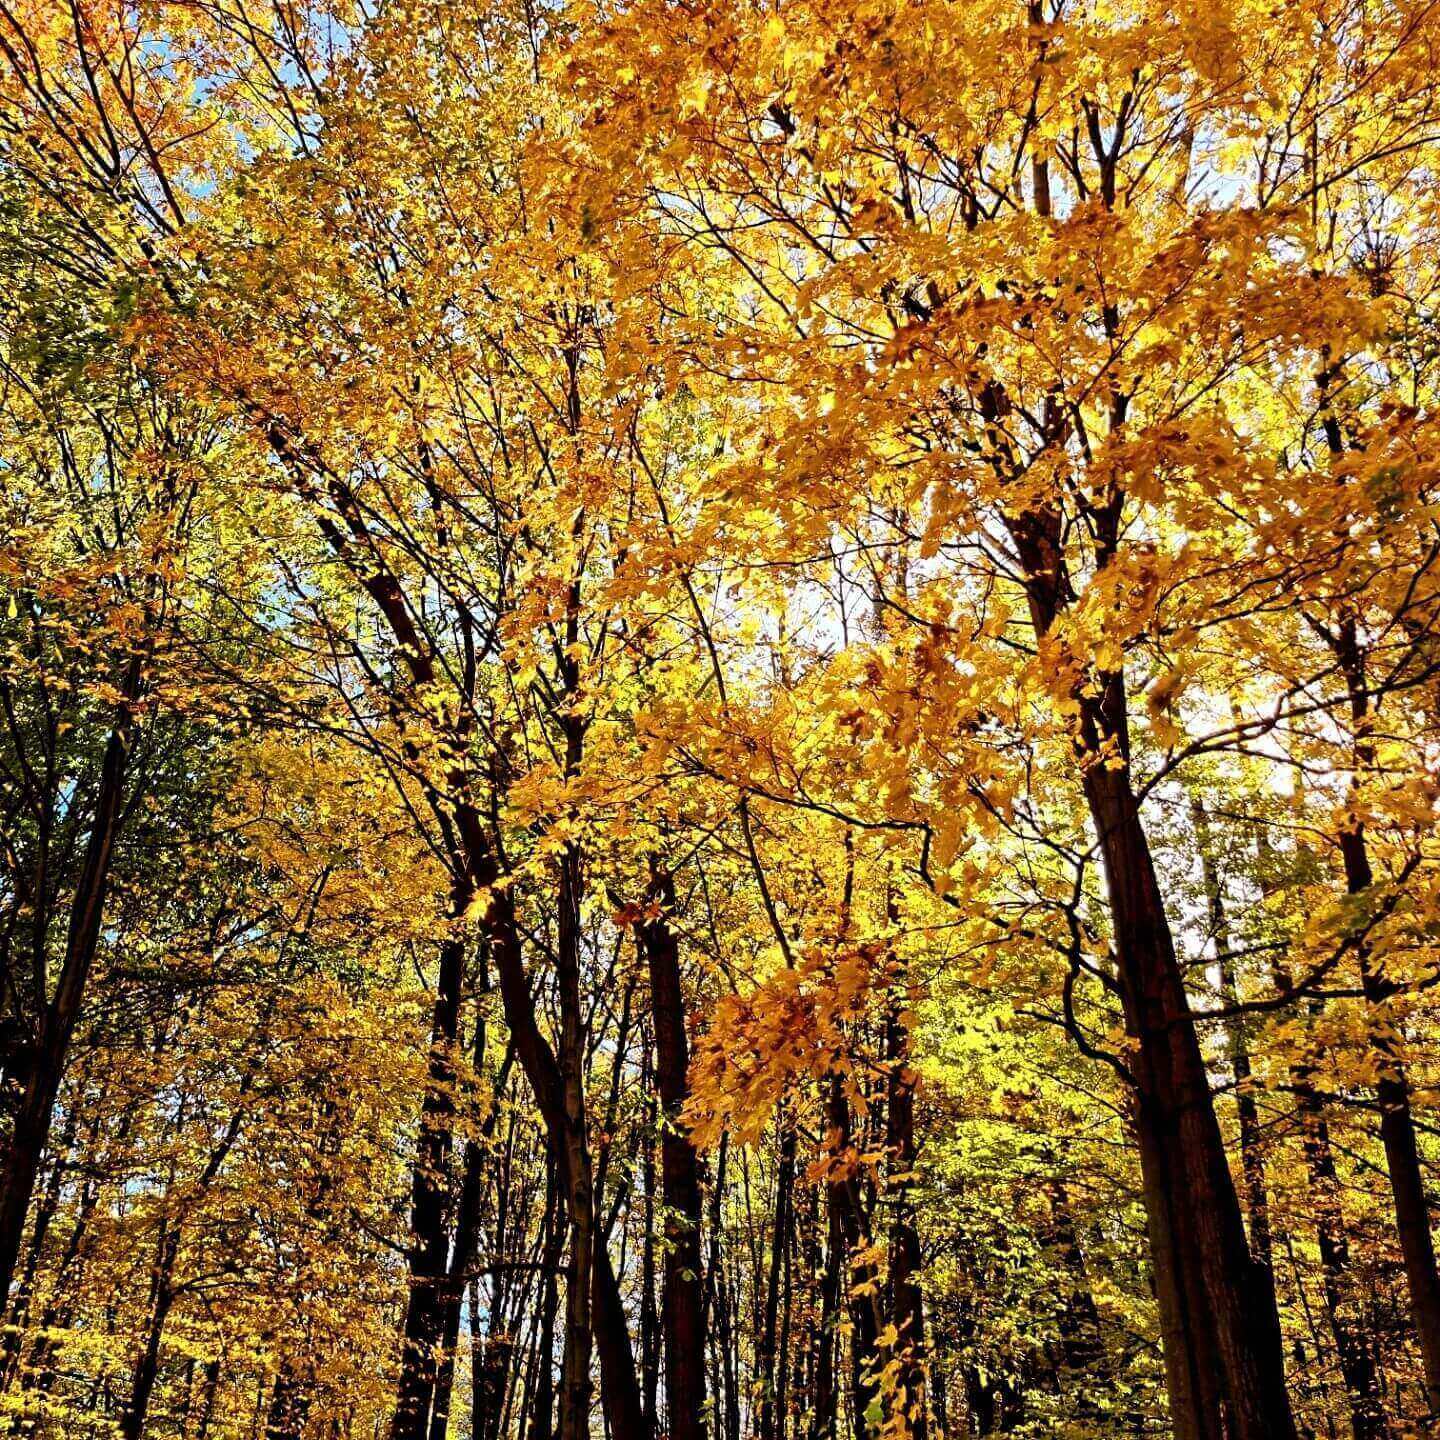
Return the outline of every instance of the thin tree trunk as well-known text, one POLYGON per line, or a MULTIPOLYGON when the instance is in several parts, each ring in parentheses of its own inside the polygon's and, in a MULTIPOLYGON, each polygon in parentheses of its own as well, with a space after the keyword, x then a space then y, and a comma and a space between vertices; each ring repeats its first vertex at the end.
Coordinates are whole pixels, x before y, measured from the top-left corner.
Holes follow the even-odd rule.
MULTIPOLYGON (((493 894, 487 920, 506 1019, 544 1123, 546 1136, 568 1208, 582 1178, 576 1174, 577 1162, 588 1165, 588 1147, 576 1152, 567 1116, 564 1085, 555 1055, 539 1029, 523 963, 510 891, 498 890, 493 894)), ((597 1319, 596 1342, 606 1406, 615 1435, 644 1437, 645 1431, 638 1378, 630 1345, 626 1313, 606 1245, 593 1246, 591 1268, 594 1306, 597 1319)), ((588 1184, 580 1188, 588 1198, 588 1184)))
POLYGON ((826 1212, 827 1231, 820 1291, 820 1311, 816 1378, 810 1440, 837 1440, 838 1406, 837 1402, 836 1363, 841 1290, 846 1262, 846 1248, 837 1207, 827 1197, 826 1212))
MULTIPOLYGON (((593 1183, 583 1125, 583 1025, 578 1003, 578 953, 560 944, 561 1040, 564 1068, 538 1026, 524 962, 512 890, 498 884, 502 870, 470 791, 468 776, 458 764, 433 802, 454 820, 450 859, 473 893, 490 892, 483 921, 499 977, 504 1015, 544 1124, 546 1137, 566 1198, 573 1238, 582 1237, 599 1328, 597 1342, 605 1409, 614 1434, 644 1438, 646 1431, 624 1305, 605 1245, 594 1246, 593 1183)), ((316 514, 324 537, 382 613, 416 686, 433 686, 437 673, 434 650, 417 624, 400 580, 384 561, 357 500, 341 476, 325 468, 325 489, 340 518, 316 514)), ((297 452, 284 428, 271 422, 266 428, 267 441, 293 477, 301 497, 311 498, 315 480, 312 461, 297 452)), ((573 582, 568 595, 563 689, 573 695, 578 688, 578 582, 573 582)), ((576 893, 560 906, 562 925, 578 928, 578 853, 566 846, 561 883, 576 893)), ((565 719, 567 772, 583 733, 583 722, 573 714, 565 719)), ((587 1332, 590 1301, 571 1296, 571 1318, 587 1332)), ((469 739, 462 731, 454 736, 457 753, 464 754, 469 739)), ((577 1369, 570 1378, 576 1391, 589 1381, 577 1369)), ((583 1281, 588 1270, 576 1266, 577 1278, 583 1281)), ((579 1406, 570 1404, 571 1426, 579 1406)))
MULTIPOLYGON (((1360 946, 1362 986, 1368 1006, 1383 1013, 1371 1027, 1371 1044, 1377 1059, 1381 1129, 1413 1319, 1422 1358, 1427 1404, 1432 1418, 1440 1419, 1440 1280, 1411 1107, 1409 1079, 1393 1032, 1382 1011, 1395 992, 1377 968, 1369 945, 1360 946)), ((1355 621, 1347 617, 1338 631, 1336 653, 1347 682, 1357 771, 1368 771, 1373 764, 1373 748, 1369 738, 1371 709, 1355 621)), ((1348 894, 1363 895, 1374 883, 1364 826, 1358 821, 1339 837, 1348 894)))
POLYGON ((213 1419, 221 1372, 221 1360, 217 1357, 207 1362, 204 1368, 204 1387, 199 1416, 193 1440, 208 1440, 213 1419))
POLYGON ((776 1197, 773 1219, 765 1309, 757 1359, 762 1387, 758 1440, 778 1440, 782 1420, 777 1392, 777 1371, 780 1359, 777 1330, 780 1320, 782 1275, 790 1237, 796 1142, 794 1123, 783 1109, 780 1120, 781 1131, 777 1164, 776 1197))
MULTIPOLYGON (((54 1150, 45 1188, 35 1216, 20 1282, 16 1290, 5 1330, 0 1362, 0 1388, 8 1388, 18 1363, 25 1335, 39 1263, 52 1222, 58 1210, 62 1183, 68 1159, 75 1143, 79 1110, 79 1095, 70 1107, 60 1141, 54 1150)), ((93 1129, 86 1139, 94 1141, 93 1129)))
POLYGON ((273 1388, 264 1431, 265 1440, 301 1440, 311 1407, 311 1400, 300 1372, 287 1356, 281 1363, 273 1388))
POLYGON ((741 1427, 739 1387, 736 1371, 737 1349, 733 1336, 733 1310, 721 1242, 723 1230, 723 1209, 729 1154, 729 1134, 722 1134, 717 1154, 715 1176, 710 1202, 709 1231, 709 1262, 706 1268, 706 1281, 714 1321, 713 1333, 719 1360, 719 1373, 723 1380, 724 1440, 739 1440, 741 1427))
POLYGON ((173 1269, 178 1252, 180 1233, 178 1225, 164 1224, 162 1228, 153 1269, 148 1320, 144 1343, 132 1376, 131 1390, 119 1424, 120 1440, 139 1440, 144 1430, 150 1403, 158 1373, 160 1346, 164 1328, 174 1301, 173 1269))
MULTIPOLYGON (((642 1143, 643 1216, 644 1234, 642 1249, 642 1286, 640 1316, 640 1339, 642 1395, 645 1417, 652 1429, 656 1428, 659 1387, 660 1353, 660 1323, 655 1291, 655 1204, 656 1194, 655 1137, 648 1132, 642 1143)), ((657 1104, 650 1107, 652 1124, 660 1112, 657 1104)))
POLYGON ((564 1202, 554 1158, 547 1152, 548 1197, 546 1214, 547 1236, 542 1261, 544 1268, 537 1343, 538 1367, 533 1411, 529 1418, 529 1440, 552 1440, 554 1433, 554 1332, 559 1303, 557 1273, 563 1248, 565 1231, 564 1202))
POLYGON ((927 1440, 926 1361, 920 1282, 922 1259, 912 1195, 916 1157, 914 1130, 914 1072, 909 1068, 910 1036, 902 1002, 909 997, 895 996, 887 1016, 887 1148, 892 1172, 887 1187, 892 1208, 889 1256, 891 1321, 897 1333, 897 1353, 900 1363, 896 1402, 906 1416, 908 1440, 927 1440))
MULTIPOLYGON (((175 1297, 174 1267, 179 1254, 182 1229, 182 1219, 162 1219, 152 1272, 148 1323, 143 1347, 132 1376, 131 1390, 119 1424, 120 1440, 139 1440, 144 1430, 158 1372, 161 1340, 175 1297)), ((197 1179, 191 1204, 205 1194, 219 1173, 240 1132, 245 1113, 244 1106, 237 1105, 197 1179)), ((253 1058, 240 1086, 241 1097, 249 1092, 259 1060, 253 1058)))
POLYGON ((570 1225, 569 1275, 566 1298, 566 1336, 562 1377, 559 1440, 589 1440, 592 1276, 597 1245, 592 1167, 587 1134, 584 1086, 585 1052, 584 1020, 580 989, 580 853, 574 845, 567 845, 562 855, 559 903, 559 935, 556 966, 560 1003, 559 1065, 564 1119, 562 1132, 570 1184, 567 1202, 570 1225))
POLYGON ((1050 1203, 1050 1240, 1065 1275, 1065 1290, 1058 1317, 1065 1380, 1080 1387, 1074 1414, 1093 1426, 1101 1416, 1094 1399, 1111 1378, 1100 1325, 1098 1308, 1093 1295, 1065 1181, 1057 1176, 1046 1186, 1050 1203))
POLYGON ((1339 1183, 1328 1128, 1313 1082, 1313 1073, 1309 1066, 1297 1068, 1295 1074, 1303 1131, 1303 1144, 1311 1181, 1311 1197, 1316 1209, 1316 1233, 1321 1262, 1326 1313, 1334 1339, 1347 1395, 1354 1440, 1382 1440, 1389 1435, 1370 1338, 1355 1324, 1352 1307, 1355 1297, 1349 1250, 1340 1203, 1339 1183))
MULTIPOLYGON (((1262 1136, 1258 1108, 1252 1086, 1252 1070, 1243 1017, 1233 1017, 1228 1026, 1229 1049, 1236 1100, 1242 1172, 1245 1183, 1251 1247, 1255 1259, 1273 1274, 1272 1242, 1262 1136)), ((1192 800, 1191 813, 1202 864, 1202 877, 1208 905, 1212 940, 1216 951, 1222 1004, 1231 1008, 1239 999, 1230 952, 1232 943, 1220 874, 1217 868, 1208 821, 1198 801, 1192 800)))

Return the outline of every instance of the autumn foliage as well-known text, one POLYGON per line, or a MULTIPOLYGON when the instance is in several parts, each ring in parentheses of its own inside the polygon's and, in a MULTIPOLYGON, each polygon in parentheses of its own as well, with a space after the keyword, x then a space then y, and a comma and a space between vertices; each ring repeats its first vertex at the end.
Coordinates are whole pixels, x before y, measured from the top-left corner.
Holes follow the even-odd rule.
POLYGON ((1440 9, 1414 0, 1226 0, 1190 7, 1131 0, 0 0, 0 1433, 44 1440, 929 1440, 1001 1434, 1079 1440, 1419 1440, 1440 1423, 1440 9))

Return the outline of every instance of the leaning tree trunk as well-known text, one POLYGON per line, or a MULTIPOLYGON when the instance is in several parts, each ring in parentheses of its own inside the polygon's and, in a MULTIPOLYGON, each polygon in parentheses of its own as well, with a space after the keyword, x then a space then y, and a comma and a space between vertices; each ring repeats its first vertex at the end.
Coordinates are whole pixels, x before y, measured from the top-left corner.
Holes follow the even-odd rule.
MULTIPOLYGON (((539 1028, 524 966, 512 896, 502 888, 493 892, 486 919, 506 1018, 518 1056, 533 1091, 567 1207, 579 1193, 591 1194, 587 1177, 576 1174, 577 1165, 588 1165, 588 1147, 575 1147, 567 1116, 564 1084, 556 1056, 539 1028)), ((607 1247, 600 1243, 591 1249, 591 1298, 597 1323, 594 1330, 595 1349, 599 1359, 604 1403, 613 1436, 646 1436, 638 1377, 629 1340, 628 1319, 607 1247)))
POLYGON ((150 1403, 158 1373, 161 1339, 175 1297, 173 1272, 179 1244, 179 1226, 163 1224, 152 1275, 149 1313, 143 1345, 132 1376, 131 1392, 123 1411, 118 1429, 121 1440, 139 1440, 145 1428, 150 1403))
POLYGON ((75 1026, 98 946, 109 887, 114 848, 121 827, 127 769, 136 729, 135 710, 143 689, 145 656, 137 652, 127 665, 120 689, 120 706, 103 754, 95 810, 72 903, 64 957, 54 997, 36 996, 40 1008, 33 1064, 18 1107, 0 1175, 0 1310, 7 1306, 23 1233, 75 1026))
MULTIPOLYGON (((1128 1071, 1135 1090, 1134 1121, 1176 1440, 1290 1440, 1296 1433, 1285 1385, 1282 1343, 1271 1274, 1252 1257, 1163 897, 1129 771, 1128 703, 1121 671, 1098 672, 1095 688, 1077 687, 1076 753, 1085 797, 1103 860, 1125 1025, 1133 1044, 1128 1071)), ((1061 516, 1055 509, 1036 509, 1006 519, 1023 569, 1032 625, 1043 646, 1072 595, 1065 565, 1061 516)), ((1113 553, 1119 521, 1119 501, 1111 497, 1099 526, 1102 567, 1113 553)), ((986 401, 993 414, 1000 401, 994 394, 986 401)))
POLYGON ((1104 858, 1127 1029, 1137 1042, 1132 1068, 1137 1088, 1136 1117, 1148 1222, 1166 1336, 1167 1377, 1181 1402, 1176 1417, 1177 1440, 1219 1440, 1222 1404, 1232 1440, 1286 1440, 1296 1434, 1285 1387, 1279 1323, 1270 1273, 1251 1254, 1215 1111, 1208 1079, 1150 852, 1127 775, 1102 764, 1090 764, 1083 782, 1104 858))
MULTIPOLYGON (((431 800, 453 823, 447 828, 448 858, 475 894, 490 893, 483 923, 499 977, 503 1009, 521 1065, 535 1097, 571 1220, 572 1238, 589 1236, 585 1268, 575 1268, 581 1289, 588 1275, 592 1295, 588 1301, 572 1300, 575 1321, 591 1303, 599 1323, 595 1346, 600 1362, 603 1402, 612 1435, 644 1438, 646 1431, 625 1308, 605 1244, 594 1245, 593 1184, 583 1126, 583 1088, 574 1057, 577 1033, 583 1033, 576 989, 579 974, 568 957, 561 955, 562 1064, 540 1030, 524 962, 512 890, 499 884, 502 869, 471 794, 468 775, 458 760, 431 800)), ((399 578, 385 562, 361 505, 343 478, 313 455, 299 452, 283 426, 258 411, 268 443, 292 477, 298 494, 313 505, 320 481, 336 514, 318 510, 315 517, 328 543, 378 608, 415 685, 423 692, 436 683, 438 661, 399 578)), ((578 584, 572 584, 568 600, 564 682, 567 693, 577 692, 578 643, 572 642, 578 615, 578 584)), ((583 731, 578 717, 566 717, 567 771, 583 731)), ((449 736, 455 756, 466 755, 470 742, 462 724, 449 736)), ((569 919, 569 905, 561 904, 565 924, 578 923, 578 907, 569 919)))

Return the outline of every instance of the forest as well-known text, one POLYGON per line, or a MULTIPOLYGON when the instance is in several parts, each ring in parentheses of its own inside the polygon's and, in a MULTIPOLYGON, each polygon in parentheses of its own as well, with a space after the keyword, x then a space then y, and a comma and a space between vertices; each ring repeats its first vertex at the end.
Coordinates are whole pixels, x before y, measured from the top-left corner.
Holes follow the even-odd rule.
POLYGON ((0 0, 0 1435, 51 1440, 1419 1440, 1440 1432, 1440 2, 1425 0, 91 0, 0 0))

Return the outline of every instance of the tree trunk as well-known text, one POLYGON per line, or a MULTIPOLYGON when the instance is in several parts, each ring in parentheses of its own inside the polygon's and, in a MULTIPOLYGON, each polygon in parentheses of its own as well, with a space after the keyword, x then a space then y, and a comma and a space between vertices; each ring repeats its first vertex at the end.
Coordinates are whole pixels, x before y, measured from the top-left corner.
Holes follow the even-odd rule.
POLYGON ((217 1357, 207 1362, 204 1368, 204 1386, 198 1420, 195 1428, 193 1440, 208 1440, 213 1419, 221 1372, 221 1360, 217 1357))
MULTIPOLYGON (((1127 700, 1122 672, 1097 673, 1098 691, 1077 686, 1076 754, 1086 801, 1102 855, 1126 1028, 1134 1043, 1130 1072, 1135 1088, 1136 1129, 1175 1440, 1293 1440, 1296 1431, 1285 1386, 1282 1343, 1271 1274, 1252 1258, 1163 898, 1129 771, 1127 700)), ((1062 517, 1053 509, 1025 511, 1007 521, 1023 569, 1032 624, 1043 643, 1072 594, 1064 563, 1062 517)), ((1103 567, 1114 548, 1120 504, 1113 496, 1097 520, 1098 562, 1103 567)))
POLYGON ((836 1364, 841 1292, 845 1267, 845 1243, 836 1205, 826 1202, 827 1231, 820 1289, 820 1315, 815 1387, 810 1436, 812 1440, 838 1440, 837 1368, 836 1364))
POLYGON ((274 1384, 264 1432, 265 1440, 301 1440, 312 1402, 299 1372, 287 1356, 282 1362, 274 1384))
MULTIPOLYGON (((1272 1243, 1261 1124, 1251 1081, 1252 1071, 1243 1017, 1237 1015, 1229 1021, 1228 1037, 1237 1111, 1240 1151, 1248 1211, 1251 1249, 1255 1259, 1273 1274, 1272 1243)), ((1209 911, 1211 936, 1216 951, 1222 1005, 1233 1008, 1239 998, 1230 951, 1232 943, 1220 874, 1217 867, 1208 822, 1198 801, 1192 801, 1191 812, 1202 864, 1202 876, 1209 911)))
POLYGON ((1356 1324, 1346 1302, 1355 1300, 1348 1243, 1340 1206, 1339 1184, 1328 1130, 1309 1067, 1301 1067, 1296 1074, 1312 1200, 1316 1208, 1316 1226, 1327 1318, 1334 1338, 1349 1405, 1353 1440, 1383 1440, 1389 1434, 1371 1340, 1356 1324))
POLYGON ((109 887, 114 848, 120 829, 128 761, 135 733, 135 709, 143 687, 144 656, 138 653, 129 661, 122 681, 120 709, 104 750, 93 819, 72 904, 64 959, 53 999, 40 995, 34 1063, 19 1104, 0 1176, 0 1312, 7 1306, 27 1214, 73 1034, 98 945, 109 887))
MULTIPOLYGON (((411 1239, 407 1257, 409 1287, 403 1333, 403 1352, 389 1440, 427 1440, 444 1325, 449 1253, 449 1234, 446 1219, 449 1163, 453 1139, 454 1099, 454 1047, 457 1041, 462 994, 465 945, 460 935, 453 935, 441 945, 437 986, 433 1007, 428 1077, 423 1100, 417 1149, 411 1172, 411 1239)), ((453 896, 452 914, 464 915, 466 894, 453 896)))
MULTIPOLYGON (((600 1322, 597 1339, 605 1411, 613 1435, 629 1438, 647 1435, 625 1311, 606 1245, 594 1245, 593 1184, 584 1129, 583 1082, 583 1022, 578 1001, 578 949, 563 935, 557 966, 561 1003, 561 1061, 539 1029, 525 968, 512 889, 501 885, 501 868, 463 768, 457 764, 431 798, 453 821, 448 855, 456 874, 464 876, 471 893, 491 893, 483 921, 500 981, 504 1015, 544 1124, 547 1146, 555 1163, 570 1216, 572 1247, 578 1238, 582 1252, 567 1305, 567 1324, 588 1335, 591 1303, 600 1322), (588 1273, 593 1297, 580 1296, 588 1273)), ((385 564, 362 509, 341 476, 325 469, 325 488, 341 519, 317 515, 324 537, 382 613, 415 684, 423 689, 436 683, 435 652, 417 624, 399 577, 385 564)), ((301 497, 311 498, 315 478, 308 460, 297 453, 283 427, 271 422, 266 428, 267 441, 295 480, 301 497)), ((561 925, 579 937, 579 853, 568 844, 561 865, 561 925)), ((565 694, 578 693, 578 579, 569 586, 562 679, 565 694)), ((567 1379, 570 1383, 569 1424, 574 1432, 578 1410, 588 1410, 588 1370, 581 1376, 577 1362, 567 1379)), ((566 772, 572 773, 583 735, 583 719, 568 713, 562 723, 566 744, 566 772)), ((457 754, 464 754, 470 741, 462 729, 452 737, 457 754)))
POLYGON ((660 907, 658 915, 637 925, 637 934, 648 964, 651 991, 656 1083, 661 1103, 661 1170, 665 1241, 661 1309, 670 1440, 704 1440, 706 1325, 702 1260, 700 1160, 680 1118, 688 1093, 688 1049, 677 937, 667 918, 675 903, 673 880, 668 873, 655 873, 651 894, 660 907))
MULTIPOLYGON (((540 1031, 524 968, 510 891, 501 888, 493 893, 487 920, 506 1019, 544 1123, 546 1139, 568 1208, 579 1188, 587 1198, 591 1191, 576 1173, 577 1163, 588 1166, 588 1147, 576 1148, 569 1130, 564 1087, 556 1057, 540 1031)), ((630 1345, 626 1312, 606 1245, 592 1247, 591 1277, 597 1326, 595 1336, 606 1409, 614 1436, 646 1436, 638 1378, 630 1345)))
POLYGON ((148 1321, 144 1343, 133 1373, 131 1391, 119 1424, 120 1440, 141 1440, 158 1371, 160 1347, 164 1328, 174 1301, 173 1269, 179 1246, 179 1227, 165 1224, 162 1229, 153 1270, 148 1321))
POLYGON ((558 1176, 558 1166, 552 1154, 547 1151, 547 1182, 546 1239, 542 1257, 543 1275, 537 1343, 538 1366, 533 1409, 529 1419, 529 1440, 552 1440, 554 1433, 554 1333, 559 1301, 556 1277, 563 1249, 565 1232, 564 1201, 558 1176))
POLYGON ((875 1295, 876 1271, 872 1262, 855 1260, 868 1242, 868 1223, 855 1174, 849 1173, 847 1154, 852 1144, 850 1107, 840 1075, 832 1078, 826 1107, 831 1143, 837 1161, 826 1182, 828 1209, 838 1233, 842 1290, 849 1298, 851 1364, 850 1411, 854 1440, 864 1440, 869 1424, 867 1417, 877 1390, 866 1366, 875 1363, 881 1326, 875 1295))
MULTIPOLYGON (((655 1204, 656 1194, 655 1137, 648 1132, 643 1141, 642 1171, 643 1175, 643 1214, 644 1235, 641 1260, 642 1286, 640 1313, 640 1337, 642 1400, 647 1424, 655 1430, 658 1404, 661 1336, 655 1285, 655 1204)), ((658 1105, 651 1104, 650 1111, 652 1121, 660 1113, 658 1105)))
MULTIPOLYGON (((20 1281, 13 1298, 0 1353, 0 1389, 7 1389, 12 1382, 22 1349, 39 1264, 51 1224, 58 1210, 63 1179, 69 1157, 75 1143, 80 1108, 78 1098, 69 1108, 59 1144, 55 1147, 45 1188, 36 1213, 20 1281)), ((96 1127, 92 1125, 86 1142, 94 1142, 96 1127)))
POLYGON ((780 1420, 777 1404, 777 1370, 780 1360, 777 1333, 780 1315, 780 1288, 785 1255, 789 1245, 796 1142, 794 1124, 783 1109, 779 1121, 781 1128, 777 1167, 776 1192, 763 1328, 758 1338, 757 1366, 761 1382, 761 1405, 758 1432, 759 1440, 778 1440, 780 1420))
POLYGON ((559 1064, 563 1111, 563 1141, 570 1184, 567 1198, 570 1227, 569 1277, 566 1294, 566 1334, 562 1375, 559 1440, 589 1440, 590 1364, 592 1351, 591 1280, 597 1244, 592 1167, 588 1142, 584 1087, 585 1050, 584 1019, 580 988, 580 853, 573 844, 566 846, 560 861, 559 930, 556 967, 560 1006, 559 1064))
POLYGON ((889 1256, 891 1321, 896 1331, 900 1371, 895 1402, 909 1419, 905 1432, 910 1440, 927 1440, 926 1362, 920 1282, 922 1259, 912 1196, 916 1154, 914 1134, 914 1074, 909 1067, 910 1035, 899 995, 892 1002, 887 1019, 887 1142, 891 1171, 888 1187, 892 1210, 889 1256))
POLYGON ((1285 1388, 1279 1323, 1270 1273, 1251 1256, 1215 1113, 1207 1076, 1148 845, 1126 773, 1093 763, 1085 772, 1084 786, 1104 858, 1128 1032, 1138 1041, 1133 1070, 1137 1084, 1136 1119, 1149 1230, 1166 1343, 1167 1378, 1170 1382, 1177 1440, 1220 1440, 1222 1405, 1233 1440, 1288 1440, 1295 1432, 1285 1388))
POLYGON ((737 1350, 733 1337, 733 1309, 721 1242, 723 1230, 723 1210, 729 1152, 729 1136, 722 1133, 717 1154, 715 1176, 710 1198, 709 1237, 709 1261, 705 1273, 710 1310, 713 1315, 713 1339, 718 1358, 717 1395, 723 1389, 724 1440, 740 1440, 741 1421, 738 1379, 736 1374, 737 1350))
MULTIPOLYGON (((1414 1323, 1421 1353, 1428 1409, 1432 1418, 1440 1419, 1440 1280, 1411 1109, 1409 1080, 1391 1027, 1382 1009, 1393 996, 1393 988, 1376 968, 1370 947, 1362 943, 1359 955, 1364 996, 1372 1011, 1383 1012, 1369 1032, 1378 1067, 1377 1093, 1381 1116, 1381 1135, 1394 1201, 1398 1231, 1414 1323)), ((1339 628, 1335 650, 1347 685, 1357 776, 1371 768, 1374 759, 1370 733, 1370 702, 1363 656, 1354 619, 1347 617, 1339 628)), ((1348 894, 1361 896, 1375 882, 1363 823, 1358 820, 1339 837, 1348 894)))

